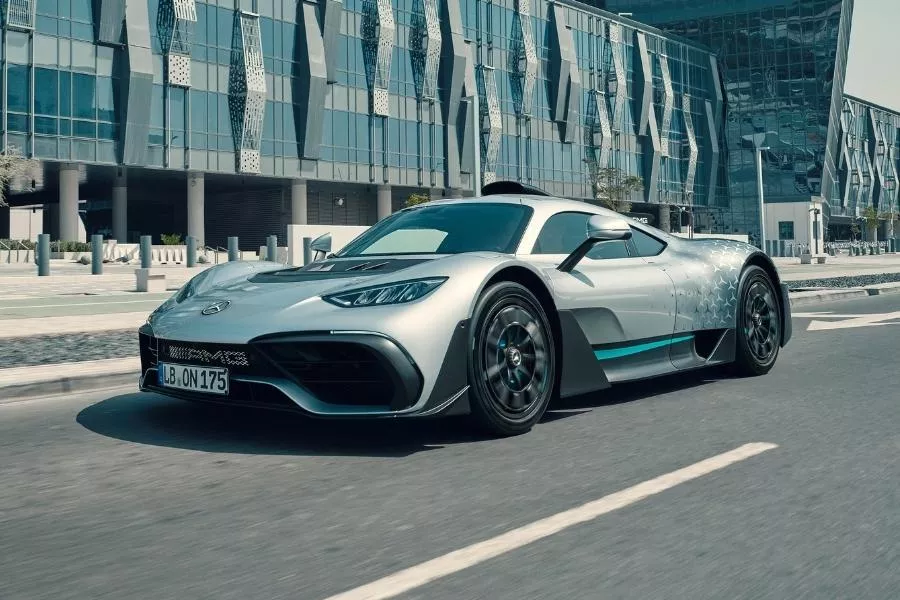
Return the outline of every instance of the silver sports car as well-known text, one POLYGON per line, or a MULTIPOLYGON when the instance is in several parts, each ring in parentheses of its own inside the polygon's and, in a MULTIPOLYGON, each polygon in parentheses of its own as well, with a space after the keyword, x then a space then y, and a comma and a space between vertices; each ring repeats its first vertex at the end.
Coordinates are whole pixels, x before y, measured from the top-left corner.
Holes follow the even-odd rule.
POLYGON ((315 260, 300 268, 269 262, 229 262, 202 271, 154 312, 140 331, 141 389, 185 399, 287 410, 318 417, 415 417, 465 414, 497 436, 528 432, 554 400, 605 389, 615 384, 728 363, 739 376, 767 374, 792 333, 788 292, 771 260, 754 246, 727 239, 682 239, 595 205, 557 198, 512 181, 486 185, 480 197, 433 201, 396 212, 370 228, 333 254, 329 235, 314 240, 315 260))

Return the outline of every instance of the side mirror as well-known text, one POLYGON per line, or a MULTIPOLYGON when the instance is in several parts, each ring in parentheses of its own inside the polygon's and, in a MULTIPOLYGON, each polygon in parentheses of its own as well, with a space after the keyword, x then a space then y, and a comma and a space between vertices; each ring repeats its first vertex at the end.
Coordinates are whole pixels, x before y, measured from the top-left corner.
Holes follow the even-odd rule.
POLYGON ((570 272, 596 244, 609 241, 624 241, 632 238, 632 229, 626 220, 618 216, 594 215, 589 218, 587 225, 586 238, 557 268, 560 272, 570 272))
POLYGON ((312 260, 316 261, 319 260, 331 252, 332 244, 332 237, 330 233, 326 233, 313 240, 310 244, 310 250, 316 253, 312 260))
POLYGON ((632 236, 632 230, 628 223, 623 218, 601 215, 594 215, 590 217, 587 226, 587 240, 594 242, 621 240, 629 240, 632 236))

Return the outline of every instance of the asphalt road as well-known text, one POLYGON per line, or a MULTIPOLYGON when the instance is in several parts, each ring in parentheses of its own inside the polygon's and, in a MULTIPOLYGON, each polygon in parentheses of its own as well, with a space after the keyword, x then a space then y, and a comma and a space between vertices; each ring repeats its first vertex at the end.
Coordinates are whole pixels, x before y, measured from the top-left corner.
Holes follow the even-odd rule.
MULTIPOLYGON (((284 416, 203 407, 127 392, 0 405, 0 594, 4 600, 75 599, 259 599, 321 600, 756 441, 776 447, 536 540, 402 593, 402 600, 661 598, 900 598, 900 397, 896 355, 900 348, 900 312, 884 325, 846 326, 848 316, 899 311, 900 297, 879 297, 804 309, 836 316, 795 318, 795 337, 769 376, 737 381, 712 372, 623 387, 554 412, 528 435, 502 440, 474 439, 460 423, 311 423, 284 416), (844 328, 822 329, 844 320, 844 328)), ((427 579, 440 569, 427 566, 414 572, 427 579)))

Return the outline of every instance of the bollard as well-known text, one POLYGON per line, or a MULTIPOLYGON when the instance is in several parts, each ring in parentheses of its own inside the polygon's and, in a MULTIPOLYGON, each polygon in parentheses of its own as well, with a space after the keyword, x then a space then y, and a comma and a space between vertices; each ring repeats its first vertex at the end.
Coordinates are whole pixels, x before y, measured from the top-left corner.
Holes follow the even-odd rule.
POLYGON ((151 236, 140 236, 140 248, 141 268, 148 269, 151 267, 152 259, 152 240, 151 236))
POLYGON ((186 263, 187 268, 196 267, 197 258, 197 254, 196 239, 192 236, 188 236, 186 239, 187 252, 186 263))
POLYGON ((38 240, 37 254, 38 264, 38 276, 50 276, 50 234, 38 234, 38 240))
POLYGON ((103 252, 102 248, 103 240, 103 235, 92 235, 91 238, 92 266, 92 275, 101 275, 103 271, 103 252))
POLYGON ((277 261, 278 257, 277 236, 272 235, 267 237, 267 251, 266 260, 271 261, 277 261))
POLYGON ((312 238, 308 237, 302 238, 303 246, 303 264, 306 265, 312 263, 312 253, 311 246, 312 238))
POLYGON ((228 237, 227 241, 228 251, 228 261, 239 261, 238 237, 228 237))

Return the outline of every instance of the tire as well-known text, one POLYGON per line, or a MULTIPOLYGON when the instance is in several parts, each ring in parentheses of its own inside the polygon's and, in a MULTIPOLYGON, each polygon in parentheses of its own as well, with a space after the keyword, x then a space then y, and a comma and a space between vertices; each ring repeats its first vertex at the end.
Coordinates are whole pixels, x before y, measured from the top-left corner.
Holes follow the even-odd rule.
POLYGON ((490 286, 480 297, 475 309, 469 347, 468 373, 472 417, 477 427, 493 435, 510 436, 526 433, 542 418, 555 391, 557 365, 554 339, 549 319, 535 295, 522 285, 504 281, 490 286))
POLYGON ((764 269, 752 264, 743 271, 739 288, 740 293, 736 316, 736 352, 732 370, 739 376, 757 376, 766 374, 772 369, 778 357, 783 329, 782 315, 777 293, 771 279, 764 269))

